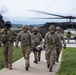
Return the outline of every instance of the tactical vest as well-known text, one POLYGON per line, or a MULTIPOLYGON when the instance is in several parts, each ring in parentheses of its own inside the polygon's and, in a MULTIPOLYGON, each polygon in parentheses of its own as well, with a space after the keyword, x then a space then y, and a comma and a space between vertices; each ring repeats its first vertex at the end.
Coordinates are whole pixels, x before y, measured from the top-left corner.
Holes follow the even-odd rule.
POLYGON ((52 49, 56 47, 57 37, 58 39, 57 34, 52 34, 48 33, 47 35, 46 42, 48 48, 52 49))
POLYGON ((14 41, 12 39, 12 34, 13 36, 12 31, 10 28, 9 30, 3 29, 2 36, 2 43, 5 43, 10 41, 10 42, 14 41))
POLYGON ((39 33, 35 35, 34 34, 32 35, 33 41, 33 42, 38 43, 42 42, 41 41, 41 38, 39 33))
POLYGON ((23 44, 30 45, 31 43, 31 37, 30 32, 26 31, 28 32, 23 32, 22 30, 21 35, 21 43, 23 44))
POLYGON ((55 44, 55 37, 53 35, 49 34, 48 34, 47 38, 46 43, 51 45, 55 44))

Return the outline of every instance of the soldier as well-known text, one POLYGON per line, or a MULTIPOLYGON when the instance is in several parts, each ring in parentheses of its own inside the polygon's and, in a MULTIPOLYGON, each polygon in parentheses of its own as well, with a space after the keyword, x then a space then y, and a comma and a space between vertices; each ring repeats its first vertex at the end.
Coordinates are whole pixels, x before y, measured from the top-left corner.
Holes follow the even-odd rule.
POLYGON ((68 45, 71 37, 71 32, 69 30, 67 33, 67 37, 68 45))
POLYGON ((12 67, 12 56, 13 48, 13 44, 15 36, 17 36, 16 32, 15 34, 13 30, 12 32, 11 26, 11 22, 9 21, 8 20, 5 24, 5 29, 4 27, 1 31, 1 37, 2 35, 1 40, 3 44, 3 49, 5 61, 5 67, 10 69, 11 71, 12 67))
POLYGON ((61 42, 59 37, 57 33, 55 33, 55 26, 53 25, 52 24, 49 28, 50 31, 46 33, 44 41, 44 47, 46 44, 46 48, 45 57, 47 61, 47 67, 49 68, 49 72, 52 72, 52 68, 54 64, 53 65, 55 56, 56 45, 58 41, 59 42, 61 47, 61 42))
POLYGON ((28 31, 28 26, 27 25, 23 25, 22 27, 22 31, 19 32, 16 42, 16 46, 18 49, 18 45, 19 41, 21 42, 22 50, 23 55, 26 63, 25 65, 27 66, 25 68, 27 72, 28 70, 28 69, 30 66, 29 60, 30 56, 31 46, 32 43, 31 38, 31 34, 29 30, 28 31))
POLYGON ((40 61, 41 54, 41 50, 39 51, 36 50, 36 48, 40 43, 42 40, 42 35, 38 32, 38 28, 36 27, 35 27, 31 30, 33 31, 32 35, 33 45, 34 59, 35 59, 34 62, 34 63, 38 63, 38 61, 40 61))
MULTIPOLYGON (((66 48, 66 44, 65 39, 62 33, 61 32, 61 28, 60 27, 56 27, 56 32, 58 33, 61 40, 62 42, 63 40, 64 48, 65 49, 66 48)), ((56 55, 57 53, 56 58, 57 63, 58 61, 59 55, 61 51, 62 48, 59 44, 58 42, 56 45, 56 55)))

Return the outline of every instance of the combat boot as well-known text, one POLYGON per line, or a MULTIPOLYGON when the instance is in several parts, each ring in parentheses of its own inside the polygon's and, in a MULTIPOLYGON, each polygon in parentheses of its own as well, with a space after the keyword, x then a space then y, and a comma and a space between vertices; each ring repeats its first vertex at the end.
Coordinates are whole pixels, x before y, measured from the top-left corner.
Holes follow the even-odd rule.
POLYGON ((12 66, 13 65, 9 64, 9 69, 12 70, 12 66))
POLYGON ((52 68, 53 67, 49 68, 49 72, 52 72, 52 68))
POLYGON ((35 61, 33 62, 37 64, 38 63, 36 59, 35 61))
POLYGON ((47 64, 47 68, 49 68, 49 66, 51 65, 47 64))
POLYGON ((28 71, 28 67, 25 67, 26 71, 28 71))

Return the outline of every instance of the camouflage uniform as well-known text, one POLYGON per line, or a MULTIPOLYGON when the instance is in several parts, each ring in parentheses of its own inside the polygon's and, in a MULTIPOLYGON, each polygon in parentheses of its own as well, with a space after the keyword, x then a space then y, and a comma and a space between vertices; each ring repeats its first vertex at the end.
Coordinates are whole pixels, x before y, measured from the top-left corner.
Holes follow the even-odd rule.
POLYGON ((69 30, 67 33, 67 39, 68 43, 69 43, 71 36, 71 32, 69 30))
POLYGON ((57 42, 60 42, 61 44, 58 34, 55 33, 55 26, 53 25, 52 24, 49 28, 50 31, 47 33, 46 33, 44 41, 45 41, 44 44, 45 45, 46 43, 46 48, 45 57, 47 61, 47 68, 48 66, 50 73, 52 71, 52 67, 55 59, 55 55, 56 47, 57 42), (51 32, 52 31, 54 32, 51 32))
POLYGON ((6 68, 10 67, 8 68, 11 69, 12 69, 12 56, 13 48, 13 44, 14 40, 17 35, 14 31, 11 31, 13 30, 9 27, 11 27, 11 24, 8 20, 5 25, 5 29, 4 27, 1 31, 1 34, 2 38, 1 38, 3 45, 3 49, 5 61, 6 68))
POLYGON ((22 51, 26 64, 25 70, 26 69, 27 71, 30 66, 29 60, 30 56, 31 46, 31 34, 29 30, 28 32, 28 26, 27 25, 23 25, 22 29, 23 30, 19 32, 16 42, 16 45, 17 47, 20 40, 21 42, 22 51), (25 30, 27 31, 24 31, 25 30))
POLYGON ((33 48, 34 56, 35 61, 33 62, 37 63, 37 61, 40 61, 41 54, 41 50, 39 51, 36 50, 36 48, 40 43, 42 40, 42 36, 38 31, 38 27, 37 29, 36 27, 32 29, 33 33, 32 34, 33 48))
POLYGON ((75 41, 76 43, 76 33, 74 36, 75 41))
MULTIPOLYGON (((60 32, 61 28, 60 27, 56 27, 56 31, 59 35, 60 40, 63 41, 64 46, 64 50, 66 48, 66 44, 65 39, 62 33, 60 32)), ((62 47, 61 45, 60 47, 59 41, 56 45, 56 61, 58 62, 59 55, 61 51, 62 47)))

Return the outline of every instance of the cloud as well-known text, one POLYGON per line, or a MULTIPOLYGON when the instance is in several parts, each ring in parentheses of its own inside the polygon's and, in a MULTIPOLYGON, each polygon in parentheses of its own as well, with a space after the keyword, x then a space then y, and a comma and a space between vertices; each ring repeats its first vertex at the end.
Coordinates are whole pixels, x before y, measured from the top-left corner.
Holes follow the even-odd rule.
POLYGON ((30 9, 34 10, 38 10, 47 12, 56 14, 65 15, 71 15, 75 16, 76 15, 75 11, 76 12, 75 8, 76 10, 75 6, 76 8, 76 0, 0 0, 0 5, 2 5, 8 8, 9 11, 6 13, 2 15, 4 16, 6 20, 15 20, 19 21, 17 20, 21 21, 20 20, 24 21, 28 18, 37 17, 52 17, 49 15, 39 14, 37 13, 27 12, 24 10, 29 10, 30 9))

